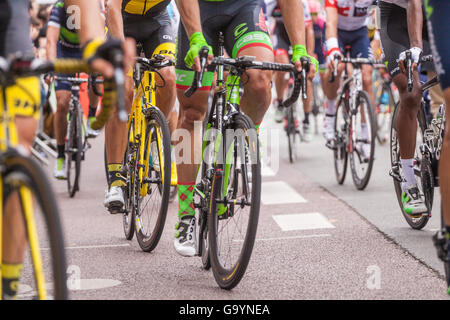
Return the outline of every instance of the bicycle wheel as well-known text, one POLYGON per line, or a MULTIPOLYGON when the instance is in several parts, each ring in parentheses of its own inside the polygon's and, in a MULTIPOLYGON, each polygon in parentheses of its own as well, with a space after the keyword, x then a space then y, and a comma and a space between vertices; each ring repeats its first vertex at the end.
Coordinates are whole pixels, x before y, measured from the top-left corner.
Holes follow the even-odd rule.
POLYGON ((381 90, 378 91, 375 97, 375 101, 377 101, 376 110, 376 136, 379 143, 383 146, 389 139, 390 130, 390 126, 392 115, 392 109, 394 105, 394 100, 391 88, 388 83, 383 83, 381 90), (388 96, 388 104, 382 103, 380 101, 383 96, 388 96))
POLYGON ((292 164, 299 158, 300 140, 301 139, 300 134, 298 127, 298 120, 296 116, 295 107, 295 103, 288 108, 287 112, 287 124, 286 131, 288 139, 289 159, 292 164))
POLYGON ((123 214, 123 228, 125 236, 127 240, 132 240, 135 232, 135 215, 136 209, 135 196, 137 180, 136 178, 138 169, 136 159, 136 150, 138 150, 134 137, 134 121, 131 120, 128 132, 128 142, 122 165, 122 170, 125 177, 127 185, 124 189, 125 212, 123 214))
MULTIPOLYGON (((450 261, 449 261, 447 256, 445 257, 442 257, 441 259, 443 258, 444 266, 444 272, 448 290, 450 290, 450 261)), ((440 215, 441 231, 439 232, 444 232, 445 230, 446 225, 444 220, 444 216, 442 204, 441 202, 441 206, 440 211, 441 209, 440 215)), ((450 294, 450 291, 447 292, 450 294)))
MULTIPOLYGON (((402 178, 402 171, 400 159, 400 154, 398 138, 396 127, 396 119, 399 113, 399 107, 397 102, 392 119, 391 128, 390 148, 391 160, 391 174, 393 178, 394 187, 401 212, 407 223, 414 229, 420 230, 425 227, 430 217, 428 213, 415 217, 403 211, 401 182, 402 178)), ((424 186, 422 180, 421 168, 422 160, 422 155, 418 147, 422 144, 424 131, 426 127, 425 116, 421 107, 418 116, 418 120, 416 144, 416 149, 414 157, 415 161, 414 166, 414 170, 418 185, 419 191, 424 194, 427 206, 431 213, 430 201, 433 197, 434 189, 426 186, 431 184, 433 182, 425 183, 425 187, 426 193, 424 193, 424 186)), ((430 170, 425 161, 424 170, 430 170)), ((430 176, 429 172, 424 175, 424 177, 430 176)))
MULTIPOLYGON (((57 205, 52 188, 45 174, 36 162, 28 158, 15 154, 4 158, 5 171, 3 175, 4 215, 3 239, 15 239, 15 243, 19 243, 18 239, 23 239, 27 245, 24 249, 23 269, 18 289, 18 299, 55 299, 62 300, 68 298, 66 275, 66 263, 63 234, 57 205)), ((3 250, 3 260, 7 252, 3 250)))
POLYGON ((252 122, 246 115, 237 114, 230 125, 224 130, 233 129, 234 137, 226 137, 227 145, 226 160, 225 164, 216 164, 214 171, 211 190, 210 209, 208 217, 208 235, 211 265, 215 280, 222 289, 232 289, 240 282, 248 265, 254 245, 259 217, 261 190, 261 168, 258 138, 252 122))
POLYGON ((354 183, 358 190, 363 190, 369 182, 373 166, 374 158, 376 129, 375 126, 375 120, 373 111, 369 96, 365 91, 359 91, 356 101, 356 107, 357 113, 352 115, 351 126, 351 143, 352 145, 350 155, 350 166, 354 183), (370 146, 370 152, 364 151, 364 148, 370 146))
POLYGON ((144 172, 143 177, 143 181, 136 180, 135 200, 136 204, 135 218, 136 224, 136 236, 141 249, 146 252, 152 251, 158 243, 164 227, 168 208, 171 178, 170 134, 167 122, 162 112, 155 108, 151 108, 149 114, 146 118, 147 123, 144 150, 144 159, 141 161, 144 172))
POLYGON ((66 148, 66 159, 67 177, 68 189, 70 197, 74 197, 75 193, 79 190, 79 180, 81 169, 81 161, 83 149, 82 136, 82 115, 79 109, 75 109, 71 114, 69 119, 68 126, 68 134, 66 148))
POLYGON ((336 109, 335 130, 335 142, 333 154, 334 156, 334 160, 335 174, 338 184, 342 184, 345 180, 347 169, 348 155, 347 151, 348 135, 348 131, 350 118, 347 112, 348 108, 347 103, 349 102, 343 97, 341 97, 338 104, 336 109))

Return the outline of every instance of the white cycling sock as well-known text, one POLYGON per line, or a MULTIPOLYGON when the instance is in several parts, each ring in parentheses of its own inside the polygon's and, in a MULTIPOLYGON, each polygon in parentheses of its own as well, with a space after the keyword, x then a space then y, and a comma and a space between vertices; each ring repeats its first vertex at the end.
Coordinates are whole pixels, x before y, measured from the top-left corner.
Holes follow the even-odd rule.
POLYGON ((336 99, 330 99, 326 98, 326 114, 329 115, 335 115, 336 113, 336 99))
POLYGON ((361 138, 364 140, 368 140, 369 137, 367 124, 365 123, 361 123, 361 138))
POLYGON ((404 191, 409 188, 413 186, 417 185, 416 176, 415 178, 414 169, 414 159, 400 159, 402 168, 402 176, 403 180, 401 185, 402 191, 404 191))

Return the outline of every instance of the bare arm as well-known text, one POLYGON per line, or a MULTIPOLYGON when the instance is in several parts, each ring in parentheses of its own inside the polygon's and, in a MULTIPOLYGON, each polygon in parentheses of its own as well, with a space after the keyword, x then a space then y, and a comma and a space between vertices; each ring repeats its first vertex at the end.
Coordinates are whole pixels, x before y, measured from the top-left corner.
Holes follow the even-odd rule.
POLYGON ((282 13, 284 25, 288 34, 291 45, 302 44, 304 47, 306 43, 305 38, 305 27, 302 0, 278 0, 282 13))
POLYGON ((81 45, 83 45, 90 40, 95 39, 104 39, 104 25, 102 25, 102 19, 99 6, 96 1, 88 0, 65 0, 64 2, 70 11, 69 7, 73 5, 76 10, 74 10, 75 14, 79 13, 80 30, 79 34, 81 45))
POLYGON ((177 5, 180 15, 183 24, 189 37, 196 32, 202 32, 200 20, 200 12, 198 2, 198 0, 176 0, 177 5))
POLYGON ((122 0, 109 0, 106 12, 106 19, 108 27, 109 32, 111 36, 123 40, 124 38, 123 24, 122 15, 122 0))
POLYGON ((408 0, 407 17, 408 33, 410 41, 410 47, 417 47, 423 50, 422 39, 422 34, 423 18, 422 13, 421 0, 408 0))
POLYGON ((59 36, 60 28, 53 26, 48 26, 46 36, 47 40, 46 45, 46 53, 47 57, 45 57, 49 60, 54 60, 57 56, 57 43, 59 36))
POLYGON ((306 33, 306 44, 307 53, 312 56, 314 54, 315 46, 315 36, 313 27, 312 23, 307 26, 305 31, 306 33))
POLYGON ((336 8, 328 7, 326 7, 326 39, 335 38, 337 38, 337 31, 338 17, 338 13, 336 8))

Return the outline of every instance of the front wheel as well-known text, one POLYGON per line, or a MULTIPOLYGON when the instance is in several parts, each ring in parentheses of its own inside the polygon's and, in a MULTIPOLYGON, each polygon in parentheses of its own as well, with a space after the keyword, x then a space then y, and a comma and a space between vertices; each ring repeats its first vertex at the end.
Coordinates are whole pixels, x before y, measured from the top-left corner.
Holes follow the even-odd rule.
POLYGON ((348 133, 350 117, 347 111, 348 109, 348 101, 343 96, 339 101, 336 110, 335 128, 334 126, 335 134, 334 150, 333 152, 334 160, 335 174, 338 184, 343 184, 345 180, 347 168, 348 156, 347 149, 348 137, 348 133))
POLYGON ((70 197, 74 197, 75 193, 79 190, 79 180, 81 169, 81 164, 83 148, 82 135, 82 115, 79 110, 75 109, 70 116, 70 119, 68 125, 68 131, 66 151, 66 159, 67 177, 68 189, 70 197))
POLYGON ((261 168, 258 137, 252 121, 246 116, 242 114, 237 114, 232 124, 223 132, 227 132, 225 153, 226 157, 225 164, 216 164, 214 169, 208 220, 208 235, 210 258, 212 268, 215 279, 219 286, 224 289, 232 289, 240 282, 247 268, 252 252, 256 235, 260 208, 261 188, 261 168), (234 133, 231 138, 229 134, 230 131, 234 133))

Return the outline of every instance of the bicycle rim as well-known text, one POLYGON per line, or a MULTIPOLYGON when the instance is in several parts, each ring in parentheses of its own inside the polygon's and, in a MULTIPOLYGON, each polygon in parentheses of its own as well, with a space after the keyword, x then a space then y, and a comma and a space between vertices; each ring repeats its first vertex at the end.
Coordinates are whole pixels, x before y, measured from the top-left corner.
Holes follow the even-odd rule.
POLYGON ((74 197, 75 193, 79 190, 79 179, 81 168, 81 157, 83 150, 82 142, 81 115, 77 112, 72 115, 69 124, 70 131, 68 131, 67 148, 68 151, 66 155, 67 171, 67 177, 68 189, 70 197, 74 197))
POLYGON ((135 192, 137 204, 135 215, 136 225, 136 234, 138 242, 142 250, 148 252, 152 251, 158 243, 164 227, 168 208, 170 190, 171 174, 170 135, 168 126, 164 116, 158 109, 152 108, 147 119, 146 135, 144 149, 144 159, 142 159, 144 174, 144 181, 139 183, 139 187, 135 192))
MULTIPOLYGON (((394 173, 400 177, 402 177, 402 171, 400 159, 400 153, 397 133, 396 128, 396 119, 399 113, 398 103, 393 114, 391 126, 390 151, 391 155, 391 166, 395 172, 394 173)), ((419 217, 413 217, 404 212, 402 202, 402 195, 401 182, 394 178, 393 179, 394 187, 396 194, 398 203, 403 216, 410 227, 414 229, 419 230, 426 226, 429 219, 429 214, 424 214, 419 217)), ((421 181, 420 166, 416 161, 414 169, 420 192, 424 192, 421 181)), ((417 147, 422 141, 423 133, 421 125, 418 124, 416 143, 417 147)), ((421 153, 416 146, 415 159, 420 161, 421 153)))
POLYGON ((68 298, 66 275, 66 264, 63 235, 56 201, 50 184, 41 168, 33 160, 18 156, 14 156, 4 160, 7 167, 4 177, 4 191, 6 208, 4 219, 8 216, 12 219, 15 212, 22 212, 18 220, 11 220, 15 224, 7 229, 11 232, 16 233, 17 237, 22 238, 19 234, 23 232, 28 240, 24 255, 23 268, 18 290, 18 299, 54 299, 63 300, 68 298), (19 210, 17 211, 8 209, 11 205, 19 210))
POLYGON ((358 111, 355 115, 352 115, 353 122, 352 135, 352 149, 350 153, 350 164, 353 180, 355 185, 358 190, 363 190, 369 182, 373 166, 375 147, 375 132, 376 134, 375 121, 372 106, 368 94, 364 91, 359 91, 356 101, 356 107, 358 111), (370 145, 370 154, 365 158, 363 154, 363 149, 364 145, 370 145))
POLYGON ((226 164, 217 164, 215 168, 211 190, 210 209, 208 217, 208 236, 211 264, 215 280, 222 289, 232 289, 239 283, 243 276, 249 263, 255 240, 259 215, 261 191, 261 167, 259 155, 259 144, 256 132, 250 119, 241 113, 235 116, 231 129, 234 129, 234 137, 227 140, 234 142, 226 147, 228 151, 226 164), (219 203, 227 198, 227 204, 219 203))
POLYGON ((125 211, 123 214, 123 228, 125 236, 127 240, 132 240, 135 232, 135 213, 136 209, 135 204, 135 198, 136 182, 137 182, 135 178, 137 169, 136 164, 136 160, 134 134, 134 121, 130 121, 130 126, 128 132, 128 142, 126 150, 123 161, 123 166, 122 166, 126 180, 127 185, 124 189, 125 211))
POLYGON ((347 150, 348 130, 348 125, 349 117, 346 111, 345 100, 341 98, 338 105, 336 109, 335 130, 335 148, 333 152, 334 159, 335 175, 338 183, 342 185, 345 180, 347 168, 348 156, 347 150))

